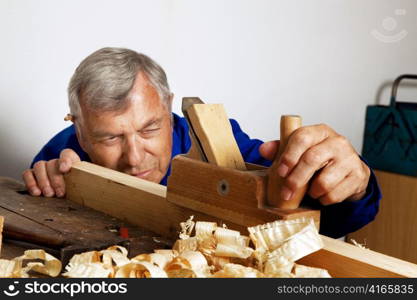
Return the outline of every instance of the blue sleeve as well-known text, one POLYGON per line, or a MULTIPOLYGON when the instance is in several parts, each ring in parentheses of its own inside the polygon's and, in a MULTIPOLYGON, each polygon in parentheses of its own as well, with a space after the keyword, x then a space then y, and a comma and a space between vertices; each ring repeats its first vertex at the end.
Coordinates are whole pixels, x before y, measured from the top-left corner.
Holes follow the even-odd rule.
POLYGON ((35 163, 42 160, 49 161, 49 160, 59 158, 61 151, 67 148, 69 148, 73 150, 79 155, 81 160, 86 161, 90 161, 88 156, 82 149, 79 144, 76 136, 75 129, 74 125, 71 125, 60 132, 53 137, 40 151, 35 157, 31 163, 30 168, 32 168, 35 163))
POLYGON ((233 133, 239 148, 241 152, 245 162, 266 166, 270 166, 272 162, 263 158, 259 152, 259 146, 264 143, 258 139, 250 139, 248 135, 241 130, 240 126, 236 120, 230 119, 231 124, 233 133))
MULTIPOLYGON (((357 201, 345 201, 335 204, 326 206, 322 205, 316 200, 307 195, 303 199, 302 205, 321 210, 320 229, 320 233, 329 237, 338 238, 357 230, 374 220, 379 208, 380 199, 382 198, 381 192, 374 174, 371 169, 371 173, 365 196, 361 199, 357 201)), ((271 162, 261 157, 259 153, 259 147, 263 142, 256 139, 250 139, 249 136, 242 131, 239 125, 235 120, 231 120, 232 129, 237 142, 245 161, 266 166, 270 166, 271 162)))

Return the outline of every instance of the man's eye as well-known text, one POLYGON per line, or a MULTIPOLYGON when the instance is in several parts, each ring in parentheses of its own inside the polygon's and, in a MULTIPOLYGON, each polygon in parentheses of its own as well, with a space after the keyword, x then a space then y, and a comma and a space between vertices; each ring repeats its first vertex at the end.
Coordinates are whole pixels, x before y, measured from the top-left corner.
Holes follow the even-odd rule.
POLYGON ((118 136, 111 136, 107 137, 100 141, 103 143, 106 144, 110 144, 116 142, 118 140, 118 136))
POLYGON ((152 129, 148 129, 141 131, 142 134, 149 135, 157 132, 160 128, 150 128, 152 129))

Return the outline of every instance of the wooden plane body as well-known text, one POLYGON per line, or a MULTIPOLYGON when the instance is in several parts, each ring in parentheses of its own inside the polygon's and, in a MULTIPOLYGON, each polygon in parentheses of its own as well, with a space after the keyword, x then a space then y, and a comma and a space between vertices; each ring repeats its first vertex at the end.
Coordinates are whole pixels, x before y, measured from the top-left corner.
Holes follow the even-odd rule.
POLYGON ((222 219, 226 221, 246 226, 260 221, 264 223, 279 220, 286 220, 304 217, 312 217, 319 229, 320 211, 302 207, 295 209, 281 209, 270 207, 266 202, 267 172, 268 168, 258 165, 246 163, 246 170, 241 170, 218 166, 205 162, 190 158, 184 155, 178 155, 173 159, 171 168, 172 172, 168 179, 167 194, 167 200, 178 205, 202 212, 222 219))

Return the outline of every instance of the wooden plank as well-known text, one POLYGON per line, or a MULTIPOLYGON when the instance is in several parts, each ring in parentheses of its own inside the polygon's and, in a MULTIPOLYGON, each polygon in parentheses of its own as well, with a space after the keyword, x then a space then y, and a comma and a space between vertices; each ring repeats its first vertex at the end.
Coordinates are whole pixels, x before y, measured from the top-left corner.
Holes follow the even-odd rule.
POLYGON ((380 208, 375 220, 361 229, 348 235, 348 240, 353 239, 358 242, 373 250, 392 256, 415 263, 417 263, 417 178, 393 173, 376 170, 375 173, 382 191, 383 199, 382 197, 380 208))
MULTIPOLYGON (((166 199, 166 187, 159 184, 154 183, 119 172, 86 162, 80 162, 75 164, 71 170, 65 177, 67 191, 66 196, 68 199, 126 221, 130 223, 147 229, 173 240, 177 239, 180 228, 180 222, 187 220, 192 214, 197 219, 222 223, 221 219, 173 204, 166 199)), ((246 229, 236 224, 231 223, 229 227, 242 231, 246 229)))
POLYGON ((190 121, 207 157, 208 161, 219 166, 242 170, 246 170, 246 166, 235 139, 232 130, 229 120, 222 104, 193 104, 187 111, 190 121))
POLYGON ((324 244, 324 248, 301 259, 298 262, 305 265, 327 269, 332 277, 417 277, 417 265, 409 262, 385 255, 368 249, 364 249, 344 242, 321 235, 324 244))

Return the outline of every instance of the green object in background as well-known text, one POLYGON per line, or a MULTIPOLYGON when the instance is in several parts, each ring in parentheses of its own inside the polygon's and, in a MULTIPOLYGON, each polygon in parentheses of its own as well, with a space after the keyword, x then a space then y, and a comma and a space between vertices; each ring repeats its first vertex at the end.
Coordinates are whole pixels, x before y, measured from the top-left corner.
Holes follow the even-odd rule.
POLYGON ((417 103, 401 102, 396 102, 396 96, 399 83, 403 79, 413 79, 417 80, 417 75, 404 74, 398 77, 393 83, 390 104, 389 106, 381 105, 371 105, 367 107, 366 116, 364 138, 362 153, 363 157, 373 169, 377 169, 417 177, 417 103))

